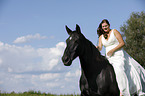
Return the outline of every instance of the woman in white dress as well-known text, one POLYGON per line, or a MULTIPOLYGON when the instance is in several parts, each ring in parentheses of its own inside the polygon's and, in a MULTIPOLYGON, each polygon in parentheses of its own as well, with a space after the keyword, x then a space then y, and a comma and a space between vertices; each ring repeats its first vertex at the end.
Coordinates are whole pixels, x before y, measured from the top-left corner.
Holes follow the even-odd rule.
POLYGON ((102 50, 102 46, 105 46, 106 50, 106 56, 110 63, 113 67, 115 71, 117 81, 120 91, 120 96, 133 96, 133 94, 137 94, 139 96, 145 96, 145 69, 129 55, 125 52, 122 48, 125 44, 121 35, 116 29, 110 29, 110 25, 108 20, 104 19, 100 24, 98 28, 97 32, 99 36, 99 43, 97 47, 99 50, 100 51, 102 50))

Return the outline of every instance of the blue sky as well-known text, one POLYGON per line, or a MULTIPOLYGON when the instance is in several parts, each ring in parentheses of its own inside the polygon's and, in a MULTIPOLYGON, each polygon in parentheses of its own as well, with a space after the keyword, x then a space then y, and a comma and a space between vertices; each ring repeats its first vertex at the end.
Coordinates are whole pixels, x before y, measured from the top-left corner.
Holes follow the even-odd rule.
MULTIPOLYGON (((65 40, 68 36, 65 29, 65 25, 68 25, 74 31, 76 24, 80 25, 82 32, 86 37, 96 45, 98 38, 96 31, 97 28, 102 19, 108 19, 110 22, 112 30, 114 28, 120 31, 120 26, 123 25, 130 16, 132 12, 138 12, 145 11, 145 0, 90 0, 92 1, 84 0, 23 0, 0 0, 0 68, 0 90, 6 92, 16 91, 17 92, 22 92, 30 90, 39 90, 43 92, 60 93, 80 93, 78 81, 79 81, 80 71, 79 60, 77 59, 73 62, 72 66, 68 67, 63 66, 61 59, 62 54, 65 47, 65 40)), ((106 52, 104 50, 100 52, 103 54, 106 52)))

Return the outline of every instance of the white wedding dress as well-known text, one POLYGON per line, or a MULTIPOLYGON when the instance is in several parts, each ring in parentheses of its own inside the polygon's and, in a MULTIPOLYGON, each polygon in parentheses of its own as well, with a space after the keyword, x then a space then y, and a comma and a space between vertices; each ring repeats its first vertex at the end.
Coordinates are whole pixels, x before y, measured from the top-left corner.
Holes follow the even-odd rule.
POLYGON ((105 46, 106 50, 106 56, 110 63, 114 68, 116 76, 117 81, 120 91, 121 92, 123 96, 131 96, 136 93, 137 94, 139 95, 137 96, 145 96, 145 69, 129 55, 122 49, 118 50, 111 56, 107 56, 107 53, 112 49, 118 45, 119 43, 117 39, 114 34, 114 30, 112 30, 110 36, 108 40, 105 39, 103 35, 102 38, 102 44, 105 46))

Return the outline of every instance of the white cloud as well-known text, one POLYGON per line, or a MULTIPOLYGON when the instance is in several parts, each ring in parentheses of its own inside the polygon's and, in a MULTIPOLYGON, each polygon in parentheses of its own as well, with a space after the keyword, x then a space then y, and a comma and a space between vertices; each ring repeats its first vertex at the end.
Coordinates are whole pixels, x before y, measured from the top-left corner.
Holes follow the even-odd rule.
POLYGON ((73 77, 81 75, 80 74, 80 70, 76 70, 75 72, 68 72, 66 75, 66 77, 73 77))
POLYGON ((53 79, 59 76, 59 74, 57 73, 48 73, 40 75, 40 79, 44 80, 48 80, 53 79))
POLYGON ((13 72, 13 69, 9 67, 8 68, 8 72, 13 72))
POLYGON ((1 66, 0 75, 0 81, 1 91, 11 92, 12 91, 18 92, 22 92, 30 90, 34 90, 38 91, 55 93, 59 94, 60 93, 64 94, 71 93, 79 93, 79 89, 78 85, 80 74, 80 70, 79 66, 78 61, 74 61, 72 65, 69 67, 64 66, 61 60, 61 57, 63 53, 65 46, 66 46, 64 42, 60 42, 55 46, 51 48, 38 48, 36 49, 31 46, 27 46, 21 47, 15 45, 5 44, 1 42, 0 43, 0 68, 1 66))
POLYGON ((46 39, 47 37, 46 36, 42 36, 38 33, 34 35, 30 35, 19 37, 15 40, 14 39, 13 43, 23 43, 27 42, 31 40, 35 40, 46 39))
POLYGON ((0 84, 3 84, 3 81, 0 81, 0 84))
POLYGON ((60 86, 56 83, 46 83, 47 86, 54 87, 58 87, 60 86))
POLYGON ((1 58, 0 60, 0 65, 1 65, 3 61, 2 60, 1 58))

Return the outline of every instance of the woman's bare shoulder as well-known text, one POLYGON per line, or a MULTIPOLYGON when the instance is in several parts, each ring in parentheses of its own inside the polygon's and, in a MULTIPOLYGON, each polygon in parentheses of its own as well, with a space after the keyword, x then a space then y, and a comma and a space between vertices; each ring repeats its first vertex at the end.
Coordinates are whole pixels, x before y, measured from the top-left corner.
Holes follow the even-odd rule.
POLYGON ((119 35, 118 34, 120 35, 120 32, 116 29, 113 29, 115 35, 119 35))

